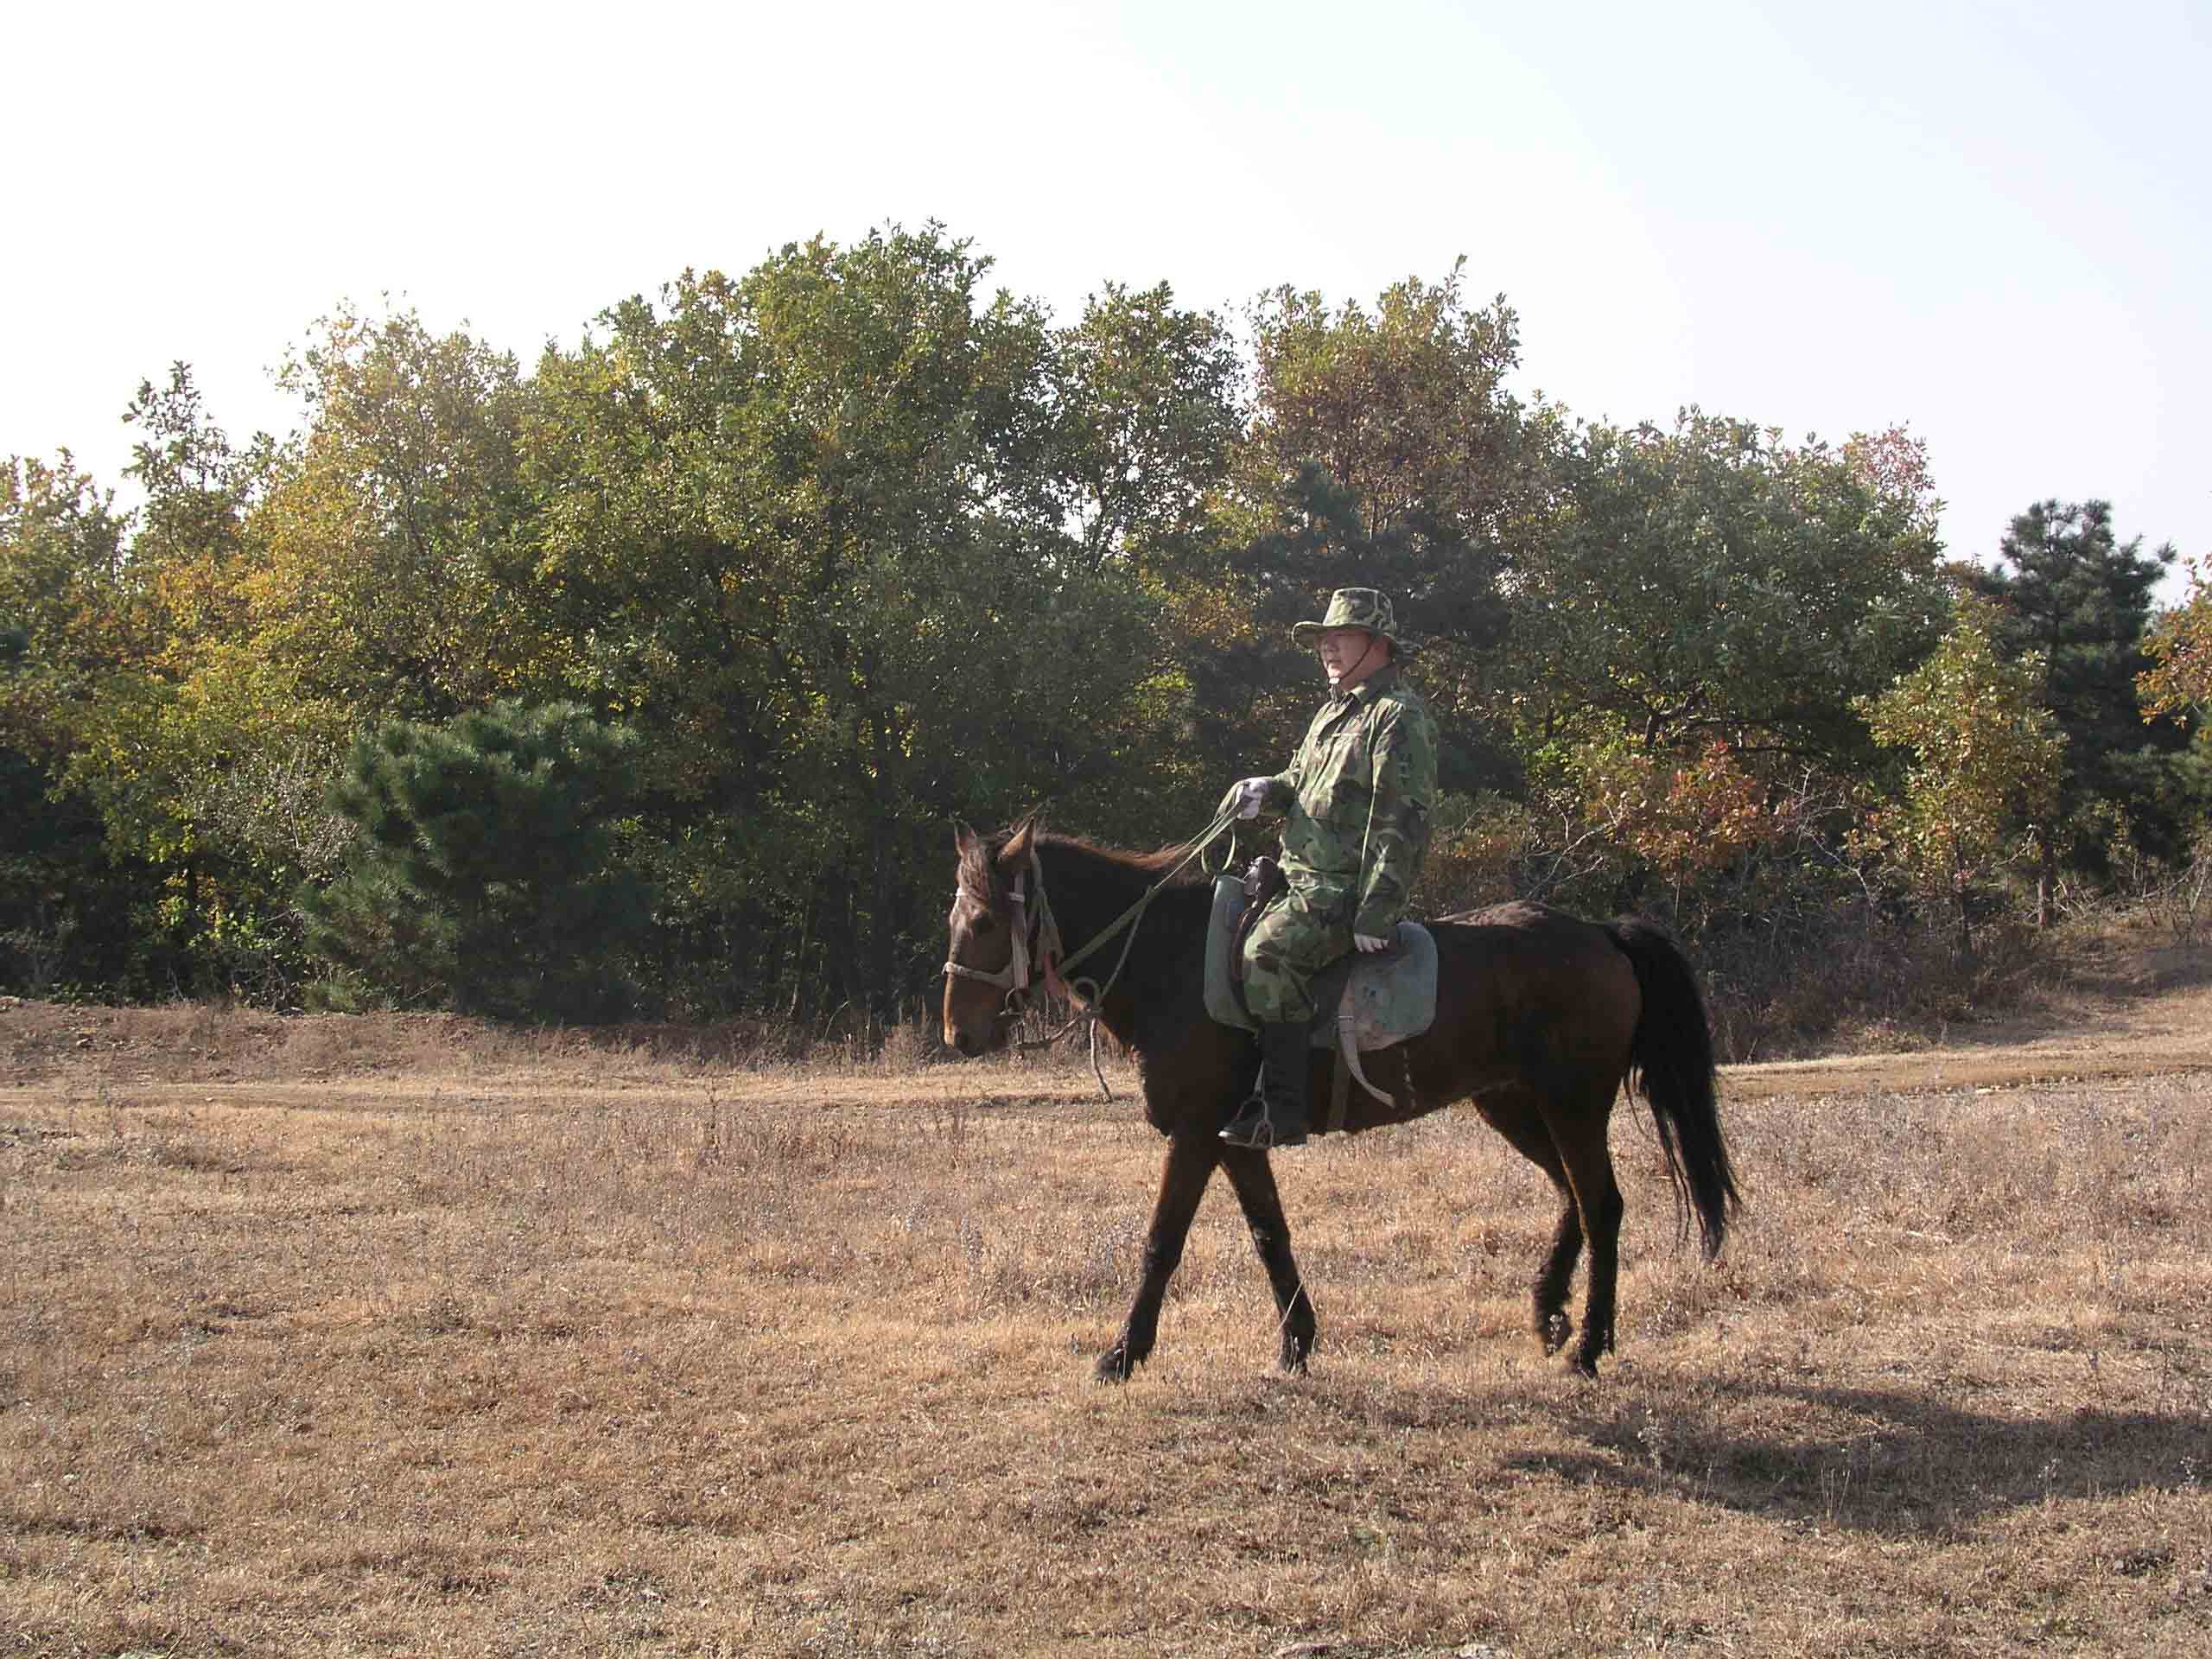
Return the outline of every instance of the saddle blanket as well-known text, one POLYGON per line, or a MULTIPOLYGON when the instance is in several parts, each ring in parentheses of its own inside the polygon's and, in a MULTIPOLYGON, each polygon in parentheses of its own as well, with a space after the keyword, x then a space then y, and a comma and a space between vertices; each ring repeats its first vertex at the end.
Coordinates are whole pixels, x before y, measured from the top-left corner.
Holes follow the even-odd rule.
MULTIPOLYGON (((1436 1015, 1437 953, 1433 935, 1416 923, 1401 922, 1389 950, 1370 954, 1351 953, 1325 969, 1312 986, 1316 1009, 1309 1039, 1314 1048, 1339 1049, 1340 1009, 1350 1014, 1349 1027, 1361 1050, 1382 1048, 1427 1031, 1436 1015)), ((1232 978, 1238 921, 1246 904, 1241 878, 1224 873, 1217 877, 1205 947, 1205 1000, 1208 1014, 1217 1022, 1249 1031, 1258 1029, 1238 1001, 1232 978)))

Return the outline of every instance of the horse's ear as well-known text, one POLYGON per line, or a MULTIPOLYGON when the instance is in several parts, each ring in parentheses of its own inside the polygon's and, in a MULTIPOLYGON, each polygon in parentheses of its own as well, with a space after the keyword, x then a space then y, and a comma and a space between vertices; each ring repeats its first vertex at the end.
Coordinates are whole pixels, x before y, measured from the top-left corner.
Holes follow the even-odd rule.
POLYGON ((1030 856, 1038 827, 1038 818, 1033 814, 1015 830, 999 855, 998 861, 1003 868, 1014 869, 1026 863, 1030 856))
POLYGON ((971 856, 977 844, 977 837, 975 831, 963 821, 956 819, 954 824, 957 850, 963 861, 971 856))

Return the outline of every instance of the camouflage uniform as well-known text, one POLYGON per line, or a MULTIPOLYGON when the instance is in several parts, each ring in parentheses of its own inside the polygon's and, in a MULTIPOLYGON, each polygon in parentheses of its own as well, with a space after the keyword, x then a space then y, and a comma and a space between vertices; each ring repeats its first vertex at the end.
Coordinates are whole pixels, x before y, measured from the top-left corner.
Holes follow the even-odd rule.
MULTIPOLYGON (((1328 964, 1354 949, 1354 933, 1387 939, 1403 914, 1426 848, 1435 790, 1437 734, 1424 702, 1402 680, 1395 662, 1345 691, 1332 694, 1315 716, 1289 768, 1268 780, 1263 804, 1287 810, 1279 856, 1290 887, 1257 920, 1245 940, 1246 995, 1253 1017, 1262 1025, 1312 1019, 1311 981, 1328 964)), ((1389 599, 1372 589, 1343 589, 1335 594, 1322 623, 1300 623, 1294 632, 1301 645, 1324 629, 1357 626, 1391 639, 1395 654, 1404 656, 1389 599)))

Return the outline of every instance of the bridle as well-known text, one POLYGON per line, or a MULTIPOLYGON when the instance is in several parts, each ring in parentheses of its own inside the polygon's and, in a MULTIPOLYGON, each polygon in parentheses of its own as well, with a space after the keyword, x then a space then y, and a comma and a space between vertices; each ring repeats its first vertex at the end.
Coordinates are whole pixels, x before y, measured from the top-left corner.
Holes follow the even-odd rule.
POLYGON ((1010 894, 1014 914, 1013 953, 1007 968, 993 971, 977 969, 953 960, 949 949, 944 971, 950 976, 975 980, 1007 990, 1009 1001, 1033 989, 1040 976, 1050 995, 1066 1000, 1075 991, 1091 1009, 1096 1009, 1118 978, 1135 938, 1135 925, 1154 898, 1236 823, 1238 810, 1230 791, 1211 823, 1183 848, 1182 855, 1142 895, 1072 955, 1066 957, 1060 931, 1046 893, 1041 864, 1033 843, 1029 849, 1027 871, 1014 876, 1010 894), (1073 977, 1073 969, 1126 929, 1129 934, 1103 989, 1090 977, 1073 977), (1025 893, 1025 880, 1034 877, 1035 903, 1033 915, 1025 893))
POLYGON ((1029 854, 1029 869, 1013 879, 1009 902, 1014 912, 1012 953, 1007 966, 997 970, 982 970, 960 963, 949 953, 943 969, 950 976, 974 980, 1007 991, 1009 1002, 1017 993, 1025 995, 1033 988, 1040 969, 1049 995, 1065 999, 1068 991, 1059 975, 1058 960, 1065 949, 1046 893, 1041 868, 1033 845, 1029 854), (1036 900, 1034 914, 1030 914, 1024 882, 1034 877, 1036 900))
POLYGON ((1033 841, 1028 850, 1027 869, 1014 876, 1009 899, 1014 913, 1012 954, 1005 969, 981 970, 955 960, 949 947, 944 970, 948 976, 974 980, 1007 991, 1004 1015, 1020 1014, 1022 1002, 1041 976, 1050 997, 1077 1005, 1073 1018, 1042 1041, 1048 1045, 1081 1023, 1089 1027, 1092 1069, 1105 1098, 1114 1098, 1099 1061, 1097 1045, 1098 1012, 1122 972, 1135 939, 1136 925, 1155 895, 1233 823, 1238 812, 1231 791, 1208 827, 1185 846, 1182 857, 1137 899, 1071 956, 1065 956, 1062 937, 1046 893, 1042 868, 1033 841), (1071 977, 1077 966, 1126 928, 1128 936, 1103 988, 1090 976, 1071 977), (1025 883, 1033 877, 1035 899, 1033 913, 1025 883))

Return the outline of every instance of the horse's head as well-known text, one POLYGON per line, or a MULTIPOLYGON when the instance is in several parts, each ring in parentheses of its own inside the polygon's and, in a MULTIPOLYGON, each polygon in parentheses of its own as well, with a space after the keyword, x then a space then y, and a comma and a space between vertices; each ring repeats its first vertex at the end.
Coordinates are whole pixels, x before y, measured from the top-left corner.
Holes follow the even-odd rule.
POLYGON ((1013 993, 1027 989, 1036 968, 1040 905, 1034 884, 1035 821, 1032 818, 1005 836, 981 837, 964 823, 955 825, 959 857, 955 896, 950 916, 942 1031, 946 1045, 963 1055, 978 1055, 1004 1045, 1016 1014, 1013 993))

